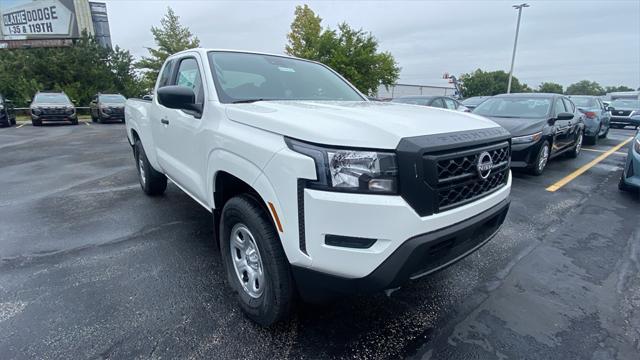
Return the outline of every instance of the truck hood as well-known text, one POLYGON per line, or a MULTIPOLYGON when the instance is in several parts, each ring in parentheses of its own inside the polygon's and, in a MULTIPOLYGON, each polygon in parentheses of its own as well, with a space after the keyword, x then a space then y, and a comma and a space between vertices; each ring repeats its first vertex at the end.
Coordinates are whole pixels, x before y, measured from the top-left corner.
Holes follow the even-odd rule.
POLYGON ((263 101, 249 104, 229 104, 226 108, 227 117, 234 121, 290 137, 319 144, 384 149, 395 149, 402 138, 408 137, 492 128, 500 126, 486 118, 472 114, 422 106, 379 102, 294 101, 263 101))

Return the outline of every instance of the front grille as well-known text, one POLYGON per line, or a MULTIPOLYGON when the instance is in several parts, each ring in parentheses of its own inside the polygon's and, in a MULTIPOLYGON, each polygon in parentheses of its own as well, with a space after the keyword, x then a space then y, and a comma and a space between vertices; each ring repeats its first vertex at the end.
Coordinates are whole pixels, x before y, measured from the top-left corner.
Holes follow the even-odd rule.
POLYGON ((632 110, 614 110, 613 112, 612 110, 612 115, 623 116, 629 116, 631 114, 632 110))
POLYGON ((124 108, 122 107, 111 107, 110 109, 112 114, 115 115, 123 115, 124 113, 124 108))
POLYGON ((510 161, 510 147, 508 141, 495 144, 467 149, 461 149, 425 155, 424 159, 426 182, 431 183, 436 193, 436 212, 445 211, 465 204, 487 195, 505 185, 508 180, 508 172, 510 161), (481 155, 487 153, 491 159, 491 170, 487 176, 487 171, 479 172, 478 165, 481 155), (435 171, 428 170, 435 167, 435 171), (430 174, 434 178, 429 178, 430 174))
POLYGON ((42 115, 63 115, 66 113, 66 109, 64 108, 42 108, 42 115))

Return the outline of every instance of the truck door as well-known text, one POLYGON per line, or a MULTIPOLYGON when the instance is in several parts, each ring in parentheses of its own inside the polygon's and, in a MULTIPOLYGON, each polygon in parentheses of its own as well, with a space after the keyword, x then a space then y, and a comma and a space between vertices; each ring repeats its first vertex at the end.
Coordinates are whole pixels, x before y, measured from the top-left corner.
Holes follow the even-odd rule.
MULTIPOLYGON (((178 185, 202 202, 206 199, 202 173, 206 170, 206 155, 199 144, 200 139, 198 135, 201 131, 204 120, 200 114, 186 110, 170 109, 162 106, 162 115, 158 122, 160 127, 156 138, 158 150, 164 171, 178 185)), ((185 86, 193 89, 196 95, 196 103, 204 105, 205 101, 205 95, 202 76, 204 72, 198 59, 198 55, 189 55, 176 60, 173 75, 169 85, 185 86)))

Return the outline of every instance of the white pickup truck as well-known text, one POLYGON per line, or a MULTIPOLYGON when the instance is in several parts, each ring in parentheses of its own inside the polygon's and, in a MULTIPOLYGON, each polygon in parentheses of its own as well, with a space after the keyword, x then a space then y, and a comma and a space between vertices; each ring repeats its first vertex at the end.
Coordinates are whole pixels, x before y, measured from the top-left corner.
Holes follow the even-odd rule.
POLYGON ((151 197, 164 193, 168 179, 211 213, 229 284, 236 292, 242 309, 253 320, 266 327, 286 317, 297 295, 306 301, 324 301, 339 296, 391 289, 452 264, 485 244, 500 228, 508 212, 511 181, 509 132, 484 117, 454 111, 418 106, 370 101, 336 72, 319 63, 285 56, 241 51, 194 49, 169 56, 161 71, 151 100, 127 100, 125 111, 127 135, 135 157, 142 189, 151 197))

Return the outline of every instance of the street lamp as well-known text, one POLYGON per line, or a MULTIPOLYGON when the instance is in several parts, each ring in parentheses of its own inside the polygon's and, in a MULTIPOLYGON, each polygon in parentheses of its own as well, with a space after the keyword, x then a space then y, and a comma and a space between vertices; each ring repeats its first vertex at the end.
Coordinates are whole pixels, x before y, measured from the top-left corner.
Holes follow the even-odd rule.
POLYGON ((523 4, 517 5, 513 5, 514 8, 518 10, 518 15, 516 31, 514 44, 512 56, 510 72, 509 73, 507 93, 510 93, 511 89, 513 71, 516 51, 517 44, 520 24, 522 9, 526 7, 527 7, 531 6, 523 2, 523 4))

